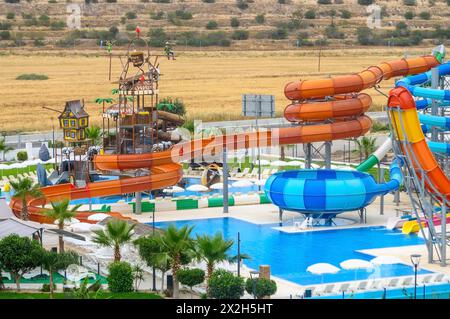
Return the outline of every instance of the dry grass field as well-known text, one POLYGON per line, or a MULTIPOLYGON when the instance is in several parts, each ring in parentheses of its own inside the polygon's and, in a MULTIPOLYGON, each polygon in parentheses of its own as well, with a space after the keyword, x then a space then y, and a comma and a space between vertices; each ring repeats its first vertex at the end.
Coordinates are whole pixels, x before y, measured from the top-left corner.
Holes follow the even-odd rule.
MULTIPOLYGON (((365 49, 326 50, 322 52, 321 68, 318 72, 318 51, 256 51, 238 52, 234 51, 180 52, 176 61, 161 60, 161 68, 160 97, 180 97, 186 104, 189 118, 206 120, 233 119, 239 118, 241 110, 241 93, 272 94, 276 96, 276 109, 280 116, 288 102, 283 93, 285 83, 293 80, 325 77, 359 71, 369 66, 383 61, 401 58, 405 54, 403 49, 365 49)), ((62 110, 65 100, 84 99, 93 122, 100 123, 101 106, 93 102, 96 97, 109 97, 115 85, 108 81, 108 59, 88 52, 71 52, 67 51, 35 54, 5 53, 0 56, 0 131, 34 131, 51 129, 53 116, 54 125, 58 126, 56 119, 58 113, 42 109, 42 105, 62 110), (42 81, 26 81, 14 79, 22 73, 35 73, 46 74, 50 79, 42 81)), ((374 90, 367 90, 374 100, 373 110, 380 110, 387 98, 374 90)), ((428 54, 432 48, 408 50, 409 55, 428 54)), ((113 80, 119 75, 120 63, 117 57, 113 62, 113 80)), ((392 86, 393 80, 382 83, 381 89, 385 94, 392 86)))

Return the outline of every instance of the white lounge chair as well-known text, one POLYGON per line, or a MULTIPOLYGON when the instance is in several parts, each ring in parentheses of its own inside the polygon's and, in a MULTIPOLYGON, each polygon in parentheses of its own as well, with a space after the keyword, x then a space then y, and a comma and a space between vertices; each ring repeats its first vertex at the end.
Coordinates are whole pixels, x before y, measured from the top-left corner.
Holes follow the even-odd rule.
POLYGON ((28 279, 32 279, 36 277, 41 275, 42 274, 48 276, 49 276, 49 272, 43 268, 41 273, 41 267, 37 267, 22 275, 23 278, 28 279))
POLYGON ((441 283, 446 275, 441 273, 437 274, 436 274, 432 280, 431 282, 436 283, 441 283))
POLYGON ((258 175, 258 167, 254 167, 250 174, 247 174, 247 177, 257 177, 258 175))
POLYGON ((236 167, 232 169, 229 173, 231 177, 235 177, 236 175, 237 173, 238 175, 238 167, 236 167))
POLYGON ((324 288, 321 293, 321 295, 331 294, 333 292, 335 285, 336 284, 327 284, 324 288))
POLYGON ((266 168, 262 173, 262 177, 266 178, 269 177, 270 173, 271 170, 268 168, 266 168))
POLYGON ((59 271, 59 272, 62 276, 66 275, 65 276, 67 280, 76 284, 80 282, 82 280, 86 278, 90 278, 97 279, 96 274, 93 273, 88 271, 85 267, 79 266, 75 264, 70 264, 67 268, 65 273, 64 270, 59 271))
POLYGON ((344 293, 350 290, 351 284, 352 283, 347 282, 336 286, 337 289, 333 291, 334 293, 338 294, 342 294, 344 291, 344 293))
POLYGON ((384 286, 389 287, 397 287, 399 280, 399 278, 391 278, 386 281, 384 286))
POLYGON ((12 278, 11 274, 8 272, 0 272, 0 276, 3 278, 5 278, 9 280, 13 279, 12 278))
POLYGON ((430 283, 431 279, 435 276, 432 274, 427 275, 418 277, 418 284, 423 284, 430 283))
POLYGON ((236 174, 236 177, 239 178, 243 177, 244 176, 249 173, 250 169, 247 167, 241 172, 236 174))
POLYGON ((366 281, 361 281, 356 285, 354 290, 357 291, 362 290, 366 290, 367 288, 368 282, 366 281))
POLYGON ((380 287, 384 282, 384 280, 373 280, 371 281, 370 281, 368 286, 368 290, 376 290, 380 289, 380 287))
POLYGON ((404 287, 408 287, 412 285, 413 283, 414 277, 409 276, 409 277, 404 278, 403 281, 401 281, 400 285, 404 287))

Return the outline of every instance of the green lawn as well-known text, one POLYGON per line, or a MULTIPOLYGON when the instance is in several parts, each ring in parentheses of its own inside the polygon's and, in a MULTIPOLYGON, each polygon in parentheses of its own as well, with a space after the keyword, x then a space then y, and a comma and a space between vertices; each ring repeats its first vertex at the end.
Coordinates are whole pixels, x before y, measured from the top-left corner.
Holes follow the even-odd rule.
MULTIPOLYGON (((99 292, 96 296, 93 292, 90 299, 163 299, 163 297, 153 293, 135 292, 123 293, 99 292)), ((0 292, 0 299, 49 299, 50 295, 49 293, 28 293, 6 292, 0 292)), ((63 293, 59 292, 54 294, 54 299, 74 299, 70 293, 63 293)))
MULTIPOLYGON (((34 171, 34 173, 37 169, 37 165, 30 165, 30 166, 22 168, 1 169, 0 172, 0 177, 7 176, 16 176, 19 174, 28 173, 34 171)), ((45 169, 49 169, 53 168, 53 164, 49 163, 50 164, 43 164, 43 165, 45 169)))

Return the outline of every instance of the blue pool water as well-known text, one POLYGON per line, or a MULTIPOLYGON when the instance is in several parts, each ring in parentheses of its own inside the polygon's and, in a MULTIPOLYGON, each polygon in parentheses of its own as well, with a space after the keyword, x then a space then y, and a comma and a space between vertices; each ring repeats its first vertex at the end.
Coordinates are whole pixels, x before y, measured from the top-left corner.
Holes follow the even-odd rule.
MULTIPOLYGON (((273 229, 280 224, 259 225, 232 218, 214 218, 207 219, 180 221, 175 222, 176 228, 185 225, 194 225, 193 234, 207 234, 211 235, 218 231, 223 232, 224 237, 228 239, 234 239, 235 243, 232 248, 232 253, 237 254, 237 233, 240 232, 241 240, 241 252, 250 255, 252 259, 243 261, 245 265, 254 269, 258 269, 259 265, 266 264, 271 266, 271 273, 276 276, 302 285, 306 285, 330 282, 336 282, 374 278, 413 275, 413 268, 408 265, 400 264, 380 266, 371 271, 361 270, 342 270, 336 274, 316 275, 310 273, 305 270, 309 265, 321 262, 330 263, 338 267, 340 262, 354 258, 369 260, 374 257, 357 252, 357 250, 422 244, 423 240, 416 235, 405 235, 398 231, 389 231, 382 227, 366 227, 308 232, 290 234, 273 229)), ((156 225, 164 229, 170 222, 161 222, 156 225)), ((419 274, 430 273, 425 270, 420 270, 419 274)))

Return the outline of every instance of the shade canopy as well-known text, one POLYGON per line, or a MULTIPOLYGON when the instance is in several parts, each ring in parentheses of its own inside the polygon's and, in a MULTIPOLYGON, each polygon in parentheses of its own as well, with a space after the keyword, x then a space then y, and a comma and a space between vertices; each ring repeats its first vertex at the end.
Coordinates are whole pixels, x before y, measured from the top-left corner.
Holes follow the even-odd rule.
POLYGON ((179 193, 185 191, 185 189, 181 187, 175 185, 169 188, 164 189, 163 192, 166 193, 179 193))
POLYGON ((193 184, 195 185, 190 185, 190 186, 185 189, 189 191, 200 192, 204 192, 210 190, 207 187, 199 184, 193 184))
POLYGON ((235 188, 244 187, 249 187, 253 185, 253 183, 249 180, 247 180, 243 179, 245 180, 240 180, 233 183, 232 182, 232 187, 237 187, 235 188))
POLYGON ((304 166, 304 163, 297 160, 295 160, 287 162, 287 165, 290 166, 304 166))
POLYGON ((373 268, 373 264, 370 262, 365 260, 359 259, 349 259, 340 263, 340 267, 347 270, 358 269, 368 269, 373 268))
POLYGON ((212 184, 210 187, 210 189, 218 190, 222 190, 223 188, 223 183, 214 183, 216 184, 212 184))
POLYGON ((310 265, 307 269, 307 271, 313 274, 321 275, 324 274, 334 274, 340 271, 340 268, 328 263, 318 263, 316 264, 310 265))
POLYGON ((13 234, 16 234, 22 237, 29 237, 31 236, 35 233, 40 230, 40 228, 29 225, 25 222, 20 221, 12 219, 6 219, 2 221, 0 221, 0 239, 13 234))
POLYGON ((97 213, 93 214, 87 217, 87 220, 94 221, 101 221, 109 217, 110 217, 110 215, 103 213, 97 213))
POLYGON ((260 161, 258 161, 257 158, 254 162, 254 164, 258 165, 260 162, 260 165, 265 166, 265 165, 269 165, 270 163, 270 161, 264 159, 260 159, 260 161))
POLYGON ((373 258, 370 262, 374 265, 383 265, 396 264, 403 263, 402 260, 397 257, 393 256, 385 255, 383 256, 379 256, 375 258, 373 258))

